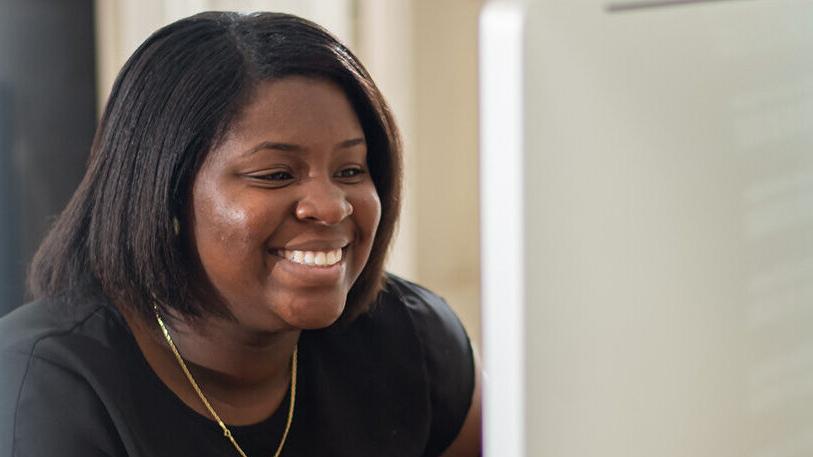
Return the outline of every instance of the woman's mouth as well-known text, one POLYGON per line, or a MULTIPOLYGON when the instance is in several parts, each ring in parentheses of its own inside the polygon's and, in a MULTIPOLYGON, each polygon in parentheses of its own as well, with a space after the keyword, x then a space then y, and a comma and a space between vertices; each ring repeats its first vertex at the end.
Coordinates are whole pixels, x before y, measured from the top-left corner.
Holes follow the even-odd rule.
POLYGON ((302 265, 314 267, 329 267, 338 264, 343 259, 343 248, 324 251, 300 250, 278 250, 276 254, 291 262, 302 265))
POLYGON ((309 287, 314 286, 324 286, 333 285, 345 278, 347 253, 343 251, 349 248, 346 244, 344 248, 326 249, 277 249, 271 252, 282 260, 278 263, 280 278, 286 278, 296 284, 309 287))

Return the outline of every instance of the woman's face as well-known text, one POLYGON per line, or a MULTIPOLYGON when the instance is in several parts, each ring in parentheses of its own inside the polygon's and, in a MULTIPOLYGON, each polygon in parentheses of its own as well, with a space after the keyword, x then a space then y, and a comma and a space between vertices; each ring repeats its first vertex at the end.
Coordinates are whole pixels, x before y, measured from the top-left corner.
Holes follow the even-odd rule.
POLYGON ((241 325, 260 331, 327 327, 342 314, 349 290, 367 262, 381 214, 380 201, 367 167, 365 136, 356 114, 343 90, 337 85, 326 80, 296 76, 259 84, 252 100, 238 118, 220 146, 213 149, 205 160, 193 183, 191 217, 192 241, 201 261, 206 278, 241 325))

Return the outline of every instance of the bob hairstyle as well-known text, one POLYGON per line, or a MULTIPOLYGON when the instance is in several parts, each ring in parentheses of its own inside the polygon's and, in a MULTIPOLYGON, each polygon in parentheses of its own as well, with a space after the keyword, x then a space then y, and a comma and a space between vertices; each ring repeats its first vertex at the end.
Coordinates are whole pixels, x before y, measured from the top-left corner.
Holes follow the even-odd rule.
POLYGON ((398 220, 402 171, 401 142, 391 111, 363 65, 345 46, 320 26, 295 16, 276 13, 239 14, 228 12, 207 12, 177 21, 153 33, 129 58, 115 81, 93 142, 86 173, 78 188, 36 253, 29 274, 29 288, 33 298, 89 299, 100 296, 149 317, 156 303, 163 312, 171 309, 191 318, 210 314, 229 316, 228 311, 199 298, 210 285, 200 284, 200 260, 185 235, 175 236, 173 217, 183 220, 189 205, 192 183, 205 157, 223 138, 234 120, 251 99, 259 83, 295 75, 323 78, 337 83, 344 90, 358 116, 368 144, 368 167, 382 206, 381 218, 368 263, 351 289, 341 321, 348 321, 369 309, 384 284, 383 264, 398 220))

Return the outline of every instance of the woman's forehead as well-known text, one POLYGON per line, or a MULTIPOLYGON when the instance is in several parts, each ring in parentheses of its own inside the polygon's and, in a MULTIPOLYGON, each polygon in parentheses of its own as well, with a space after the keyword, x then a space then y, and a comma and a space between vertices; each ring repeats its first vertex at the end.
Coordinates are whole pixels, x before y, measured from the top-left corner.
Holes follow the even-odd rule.
POLYGON ((213 148, 206 159, 208 163, 242 159, 250 156, 254 150, 269 149, 298 152, 346 149, 350 146, 366 145, 365 134, 354 109, 341 86, 327 79, 293 76, 277 80, 267 81, 259 84, 218 143, 213 148))
POLYGON ((255 89, 230 129, 229 134, 248 139, 258 136, 274 135, 276 141, 310 141, 348 136, 340 141, 363 135, 363 131, 356 113, 344 90, 337 84, 327 79, 301 76, 291 76, 276 80, 261 82, 255 89))

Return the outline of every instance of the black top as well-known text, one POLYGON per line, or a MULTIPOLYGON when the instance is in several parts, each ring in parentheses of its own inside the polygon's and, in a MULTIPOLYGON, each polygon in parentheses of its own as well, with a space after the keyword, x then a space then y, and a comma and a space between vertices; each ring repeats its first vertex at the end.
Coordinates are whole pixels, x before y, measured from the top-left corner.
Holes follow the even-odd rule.
MULTIPOLYGON (((27 305, 0 319, 0 457, 50 457, 141 456, 145 457, 232 456, 238 455, 214 422, 190 409, 164 385, 147 364, 122 316, 109 303, 65 303, 41 300, 27 305)), ((460 321, 441 298, 414 284, 392 276, 373 313, 364 315, 345 328, 303 332, 300 338, 296 410, 282 456, 435 456, 442 452, 458 434, 469 407, 474 385, 472 349, 460 321)), ((279 409, 265 421, 254 425, 229 427, 249 457, 273 455, 283 431, 289 399, 286 395, 279 409)))

